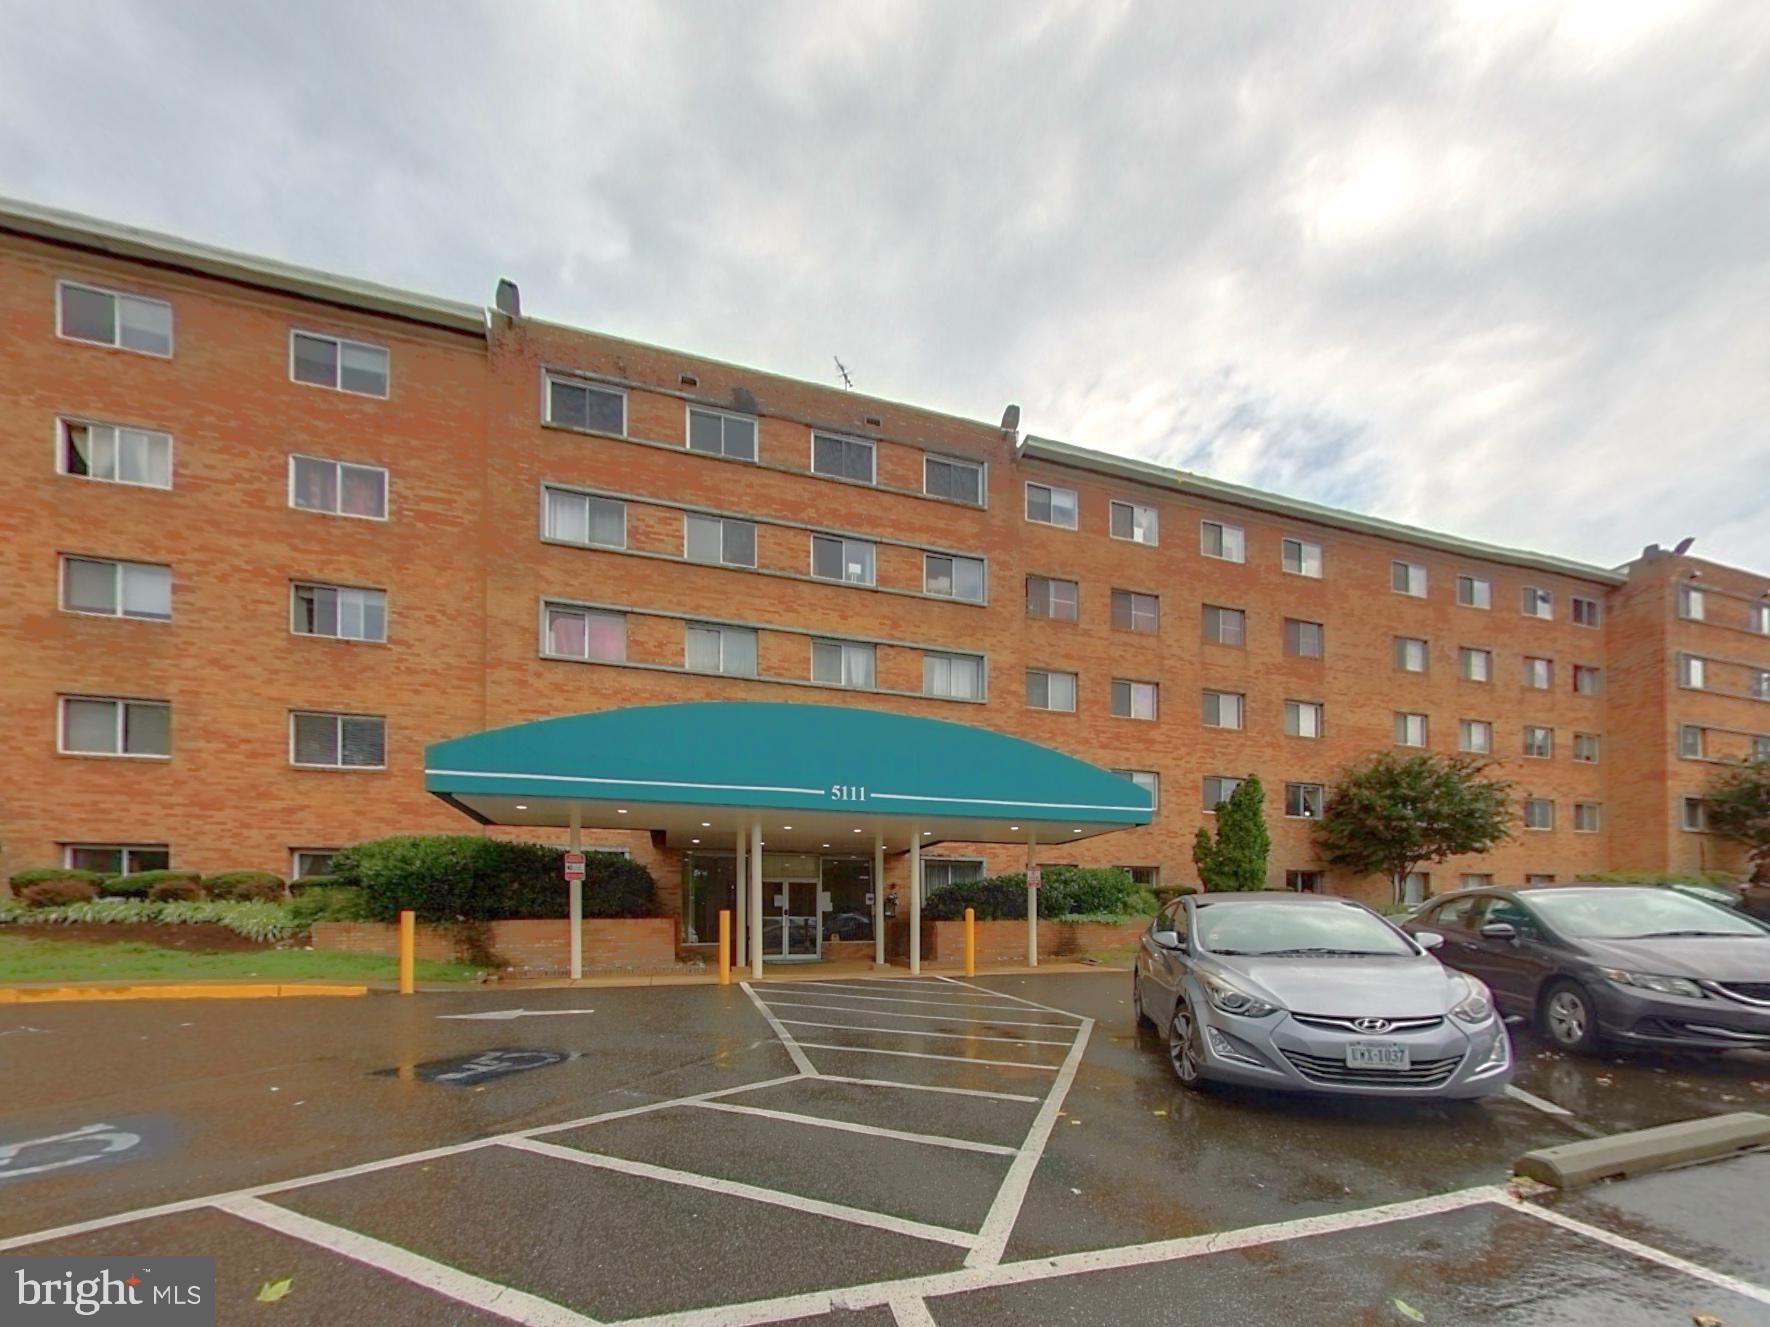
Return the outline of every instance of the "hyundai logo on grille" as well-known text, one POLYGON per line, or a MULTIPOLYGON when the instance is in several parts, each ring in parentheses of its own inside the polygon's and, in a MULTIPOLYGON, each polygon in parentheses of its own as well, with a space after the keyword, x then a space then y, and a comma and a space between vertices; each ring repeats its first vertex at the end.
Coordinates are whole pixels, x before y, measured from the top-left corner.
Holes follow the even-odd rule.
POLYGON ((1392 1025, 1391 1021, 1385 1018, 1369 1017, 1363 1017, 1352 1020, 1352 1025, 1356 1030, 1366 1033, 1381 1033, 1389 1031, 1392 1025))

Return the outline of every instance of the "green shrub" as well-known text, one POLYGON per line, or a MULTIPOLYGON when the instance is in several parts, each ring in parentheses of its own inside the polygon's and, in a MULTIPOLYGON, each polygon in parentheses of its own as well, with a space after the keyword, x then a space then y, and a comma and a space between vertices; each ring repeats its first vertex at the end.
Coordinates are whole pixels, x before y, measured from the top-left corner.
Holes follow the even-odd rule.
MULTIPOLYGON (((124 877, 112 877, 121 881, 126 881, 130 890, 143 889, 146 897, 192 897, 199 898, 204 896, 202 886, 203 876, 194 870, 171 868, 136 872, 124 877), (176 893, 168 895, 157 895, 153 892, 162 884, 173 884, 189 886, 195 893, 176 893)), ((132 892, 124 897, 141 896, 132 892)))
POLYGON ((14 873, 10 878, 10 883, 15 892, 34 885, 63 880, 83 881, 97 886, 103 878, 102 873, 73 868, 31 868, 14 873))
MULTIPOLYGON (((559 847, 462 835, 405 835, 369 841, 341 850, 333 860, 336 883, 361 889, 361 915, 372 920, 394 921, 402 909, 411 908, 421 920, 440 922, 513 918, 554 918, 568 915, 568 895, 559 847)), ((615 853, 586 852, 585 915, 595 917, 632 917, 660 915, 655 883, 647 869, 615 853)))
POLYGON ((219 900, 258 901, 279 901, 287 895, 283 879, 274 873, 256 870, 236 870, 212 874, 202 881, 210 897, 219 900))
POLYGON ((17 889, 17 894, 21 901, 31 908, 48 908, 93 901, 98 895, 97 886, 88 880, 61 878, 40 881, 17 889))
MULTIPOLYGON (((1153 915, 1156 907, 1153 892, 1134 884, 1129 873, 1120 868, 1053 867, 1043 868, 1038 906, 1040 918, 1058 919, 1080 915, 1092 917, 1128 917, 1153 915)), ((980 920, 1025 918, 1026 912, 1026 888, 1024 872, 950 884, 930 892, 922 910, 925 917, 936 920, 961 919, 966 906, 973 906, 980 920)))
POLYGON ((147 897, 150 902, 202 901, 204 897, 202 886, 194 881, 186 879, 167 879, 153 883, 149 888, 147 897))
POLYGON ((333 884, 311 885, 296 896, 289 905, 290 915, 303 926, 309 926, 315 921, 355 920, 361 917, 362 893, 360 889, 333 884))
POLYGON ((288 884, 289 893, 294 897, 310 889, 331 887, 343 884, 334 874, 313 874, 290 880, 288 884))
POLYGON ((141 879, 140 875, 111 875, 103 878, 98 885, 101 896, 108 898, 145 899, 153 882, 141 879))

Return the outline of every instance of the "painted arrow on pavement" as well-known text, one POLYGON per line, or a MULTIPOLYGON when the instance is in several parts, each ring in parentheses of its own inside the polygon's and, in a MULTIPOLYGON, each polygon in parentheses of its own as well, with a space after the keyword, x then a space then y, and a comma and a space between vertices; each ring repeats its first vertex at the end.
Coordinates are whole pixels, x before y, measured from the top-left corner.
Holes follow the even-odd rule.
POLYGON ((442 1019, 469 1020, 493 1020, 506 1021, 529 1016, 550 1016, 595 1013, 591 1008, 548 1010, 532 1010, 519 1008, 467 1014, 437 1015, 442 1019))

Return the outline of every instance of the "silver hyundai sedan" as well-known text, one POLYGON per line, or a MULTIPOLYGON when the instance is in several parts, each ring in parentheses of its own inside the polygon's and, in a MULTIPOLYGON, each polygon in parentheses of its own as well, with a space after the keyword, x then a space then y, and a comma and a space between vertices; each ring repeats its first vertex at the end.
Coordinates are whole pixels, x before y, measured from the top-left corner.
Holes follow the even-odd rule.
POLYGON ((1317 1092, 1464 1099, 1483 1097, 1503 1089, 1513 1073, 1509 1036, 1482 981, 1444 968, 1429 952, 1441 939, 1427 932, 1411 937, 1362 904, 1332 897, 1274 892, 1187 895, 1166 905, 1142 938, 1134 974, 1133 1000, 1139 1022, 1165 1029, 1170 1061, 1182 1085, 1196 1089, 1211 1081, 1317 1092))

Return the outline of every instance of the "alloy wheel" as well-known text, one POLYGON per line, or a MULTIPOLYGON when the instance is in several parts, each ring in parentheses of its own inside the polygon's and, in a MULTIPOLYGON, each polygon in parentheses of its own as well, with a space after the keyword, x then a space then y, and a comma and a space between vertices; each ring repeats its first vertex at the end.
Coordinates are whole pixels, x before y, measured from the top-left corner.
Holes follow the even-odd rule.
POLYGON ((1201 1081, 1200 1067, 1197 1054, 1195 1025, 1190 1011, 1182 1000, 1177 1004, 1169 1034, 1168 1047, 1169 1058, 1177 1078, 1187 1088, 1197 1087, 1201 1081))

